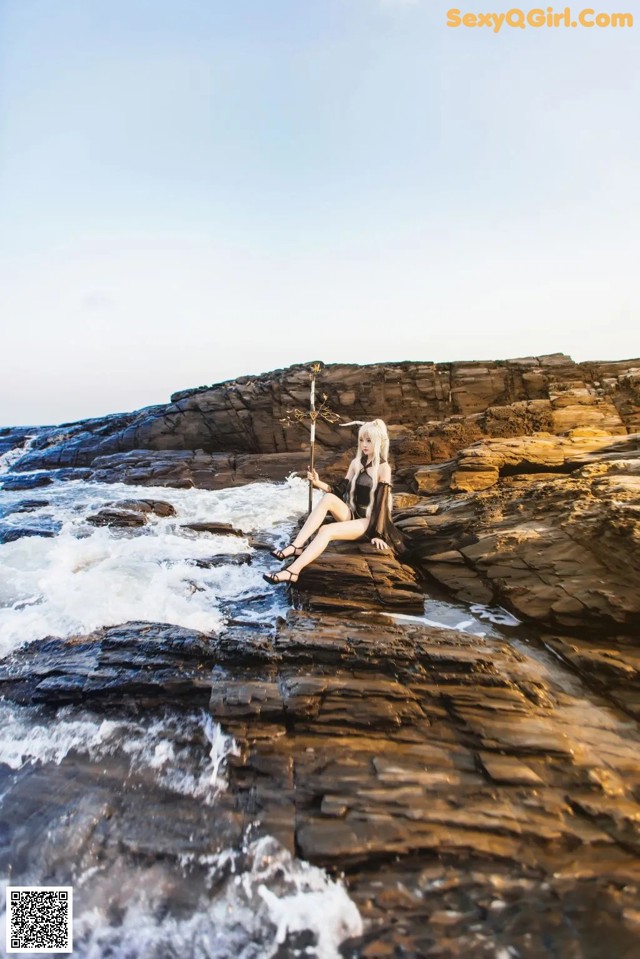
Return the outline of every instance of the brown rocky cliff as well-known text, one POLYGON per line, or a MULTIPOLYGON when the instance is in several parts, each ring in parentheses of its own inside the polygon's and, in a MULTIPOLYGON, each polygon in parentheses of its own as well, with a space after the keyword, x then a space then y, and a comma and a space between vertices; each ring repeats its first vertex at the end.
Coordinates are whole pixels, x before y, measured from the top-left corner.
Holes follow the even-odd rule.
MULTIPOLYGON (((346 420, 381 417, 391 426, 398 468, 441 461, 482 436, 513 436, 545 430, 561 434, 574 427, 593 426, 615 434, 640 429, 640 360, 577 364, 562 353, 548 356, 491 362, 459 362, 447 363, 411 362, 368 365, 331 364, 322 369, 318 382, 319 393, 326 394, 328 405, 346 420)), ((307 408, 309 392, 309 366, 299 365, 281 370, 176 393, 168 405, 105 420, 81 423, 48 432, 20 462, 18 469, 94 466, 96 458, 143 450, 167 452, 201 451, 205 454, 303 454, 309 437, 304 426, 285 427, 282 421, 292 408, 307 408)), ((318 423, 319 442, 326 452, 343 450, 353 445, 353 432, 318 423)), ((101 462, 100 467, 116 469, 120 461, 101 462)))

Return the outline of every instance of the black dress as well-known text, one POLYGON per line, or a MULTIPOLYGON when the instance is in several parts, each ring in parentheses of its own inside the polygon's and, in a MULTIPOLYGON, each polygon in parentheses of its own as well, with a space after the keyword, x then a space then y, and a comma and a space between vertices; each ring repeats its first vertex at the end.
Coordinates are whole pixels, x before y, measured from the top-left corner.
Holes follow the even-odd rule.
MULTIPOLYGON (((354 494, 355 508, 355 513, 352 509, 352 518, 365 518, 370 501, 372 485, 372 479, 366 471, 366 467, 363 466, 359 474, 356 479, 354 494)), ((348 499, 349 485, 347 482, 347 501, 348 499)))
MULTIPOLYGON (((407 551, 406 543, 402 534, 392 522, 389 509, 389 498, 391 494, 391 484, 386 482, 378 482, 374 494, 372 507, 367 528, 362 538, 370 540, 377 538, 384 540, 399 556, 407 551)), ((362 468, 356 479, 354 494, 355 512, 351 509, 352 519, 365 518, 371 497, 372 480, 366 470, 364 462, 362 468)), ((349 501, 350 482, 346 479, 331 488, 332 492, 339 496, 350 506, 349 501)))

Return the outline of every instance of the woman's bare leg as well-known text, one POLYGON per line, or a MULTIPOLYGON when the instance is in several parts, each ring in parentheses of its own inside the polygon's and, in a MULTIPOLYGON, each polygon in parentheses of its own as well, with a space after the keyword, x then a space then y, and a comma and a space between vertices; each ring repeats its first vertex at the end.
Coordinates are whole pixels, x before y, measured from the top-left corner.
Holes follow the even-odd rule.
POLYGON ((299 532, 293 540, 292 545, 297 548, 301 547, 319 528, 329 512, 338 521, 342 522, 349 521, 351 514, 349 508, 336 494, 326 493, 320 500, 314 508, 299 532))
POLYGON ((367 518, 337 522, 321 528, 317 534, 301 555, 283 571, 276 575, 284 581, 287 581, 289 572, 295 575, 300 573, 304 568, 320 556, 331 541, 349 541, 358 539, 362 537, 367 528, 369 522, 367 518))

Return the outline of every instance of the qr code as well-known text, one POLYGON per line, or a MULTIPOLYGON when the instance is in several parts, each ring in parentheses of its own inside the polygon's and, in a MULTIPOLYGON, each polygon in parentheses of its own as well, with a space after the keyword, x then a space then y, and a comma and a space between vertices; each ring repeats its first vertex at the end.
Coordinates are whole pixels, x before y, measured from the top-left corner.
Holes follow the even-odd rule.
POLYGON ((72 887, 44 887, 6 886, 6 910, 7 916, 6 939, 6 952, 49 952, 68 953, 72 952, 72 922, 73 892, 72 887))

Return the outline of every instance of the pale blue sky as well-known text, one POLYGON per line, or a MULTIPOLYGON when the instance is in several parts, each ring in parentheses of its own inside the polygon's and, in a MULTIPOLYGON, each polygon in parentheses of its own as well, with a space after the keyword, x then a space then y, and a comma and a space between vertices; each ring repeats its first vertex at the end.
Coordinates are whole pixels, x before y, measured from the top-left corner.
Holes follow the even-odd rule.
MULTIPOLYGON (((464 30, 445 27, 447 2, 422 0, 0 0, 0 424, 55 422, 165 402, 172 391, 308 360, 347 361, 490 359, 563 351, 580 360, 638 356, 640 184, 640 13, 633 29, 464 30)), ((462 11, 507 10, 505 2, 472 0, 462 11)), ((631 9, 619 0, 601 0, 598 11, 631 9)))

